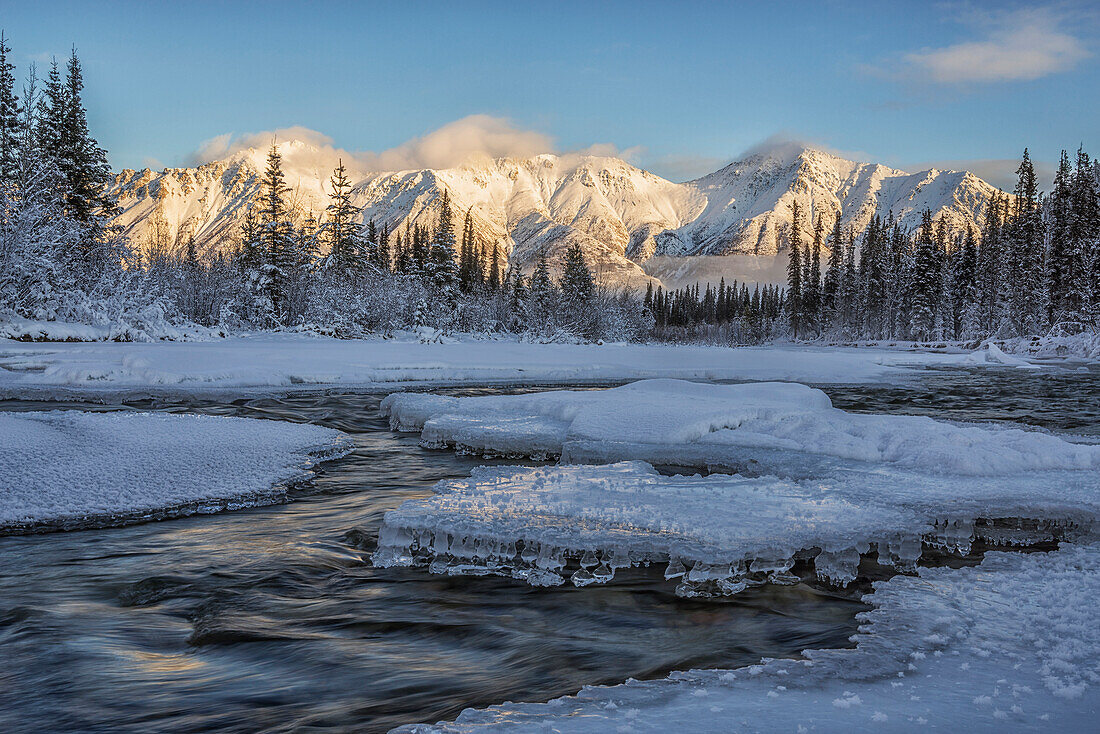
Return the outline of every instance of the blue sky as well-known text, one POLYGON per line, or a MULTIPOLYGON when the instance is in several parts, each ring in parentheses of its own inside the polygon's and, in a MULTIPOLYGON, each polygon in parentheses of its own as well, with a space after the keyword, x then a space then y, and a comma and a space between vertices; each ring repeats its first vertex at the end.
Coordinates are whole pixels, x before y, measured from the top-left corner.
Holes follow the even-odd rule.
MULTIPOLYGON (((85 66, 90 123, 115 167, 182 165, 233 145, 227 137, 298 126, 329 136, 334 146, 353 151, 403 151, 420 163, 416 140, 440 128, 461 134, 460 146, 477 147, 482 137, 494 152, 537 147, 617 151, 636 163, 677 181, 699 175, 774 136, 804 140, 902 167, 938 162, 965 163, 997 182, 1026 144, 1040 161, 1055 160, 1060 149, 1084 144, 1100 155, 1100 15, 1086 3, 1031 4, 898 2, 654 3, 638 2, 464 3, 103 3, 0 0, 0 19, 22 76, 28 63, 66 55, 74 43, 85 66)), ((450 137, 436 135, 435 146, 448 146, 450 137)))

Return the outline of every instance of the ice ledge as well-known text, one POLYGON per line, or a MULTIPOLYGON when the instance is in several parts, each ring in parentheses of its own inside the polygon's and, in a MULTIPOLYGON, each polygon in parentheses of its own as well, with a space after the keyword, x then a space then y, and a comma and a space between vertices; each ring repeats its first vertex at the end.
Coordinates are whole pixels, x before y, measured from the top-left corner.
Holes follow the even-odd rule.
POLYGON ((608 466, 566 466, 539 468, 478 468, 469 479, 440 482, 433 497, 409 501, 385 515, 372 561, 379 566, 417 566, 438 574, 508 576, 540 587, 570 582, 578 586, 608 582, 619 568, 666 564, 665 577, 678 582, 677 593, 684 596, 729 595, 761 583, 797 583, 791 569, 799 562, 811 563, 818 578, 841 587, 855 579, 862 557, 874 553, 879 563, 911 573, 926 550, 965 555, 976 540, 992 546, 1023 546, 1089 535, 1100 511, 1095 479, 1071 472, 1034 473, 1022 478, 939 478, 908 472, 852 469, 842 474, 803 480, 718 475, 664 477, 642 462, 625 462, 608 466))

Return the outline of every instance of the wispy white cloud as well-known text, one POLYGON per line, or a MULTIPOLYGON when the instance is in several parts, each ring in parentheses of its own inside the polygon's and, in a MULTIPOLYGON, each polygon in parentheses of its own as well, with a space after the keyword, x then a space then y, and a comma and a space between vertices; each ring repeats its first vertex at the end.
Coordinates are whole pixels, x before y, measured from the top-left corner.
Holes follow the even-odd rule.
POLYGON ((690 154, 671 154, 654 158, 646 158, 641 165, 656 174, 674 182, 683 182, 696 179, 721 169, 734 161, 740 161, 755 155, 766 155, 786 160, 792 160, 806 149, 820 150, 848 160, 863 162, 872 162, 877 160, 873 155, 863 151, 841 149, 819 140, 789 132, 784 132, 771 135, 751 145, 733 156, 714 156, 690 154))
POLYGON ((673 182, 683 182, 695 179, 713 172, 728 164, 732 160, 727 156, 722 157, 688 154, 670 154, 653 159, 643 166, 655 174, 673 182))
POLYGON ((861 162, 874 162, 875 158, 869 153, 862 151, 840 149, 821 141, 791 133, 785 132, 771 135, 763 140, 750 146, 732 160, 742 160, 751 156, 764 154, 782 158, 793 158, 808 148, 822 151, 849 160, 861 162))
POLYGON ((205 141, 187 158, 186 165, 197 165, 225 158, 249 148, 266 149, 275 141, 301 141, 314 147, 326 157, 353 157, 352 153, 333 147, 331 137, 302 126, 291 127, 238 135, 227 133, 216 136, 205 141))
POLYGON ((645 156, 646 151, 643 146, 633 146, 626 148, 620 148, 612 143, 596 143, 576 151, 570 152, 577 155, 597 156, 602 157, 615 157, 637 165, 641 159, 645 156))
POLYGON ((972 17, 969 22, 982 32, 982 38, 937 48, 927 48, 902 55, 904 75, 931 82, 945 84, 990 83, 1032 80, 1073 69, 1079 63, 1092 55, 1084 42, 1066 29, 1066 17, 1050 8, 1035 7, 972 17))
POLYGON ((564 156, 586 155, 616 157, 638 165, 646 150, 639 146, 622 148, 610 143, 597 143, 578 150, 560 151, 550 136, 538 131, 520 128, 508 119, 479 114, 460 119, 389 149, 381 151, 350 151, 334 146, 331 138, 323 133, 300 126, 237 135, 226 133, 206 140, 187 158, 186 165, 196 165, 226 158, 246 149, 266 150, 273 142, 299 141, 309 147, 285 152, 297 167, 331 167, 340 158, 351 168, 366 172, 394 171, 429 168, 442 169, 503 157, 527 158, 544 153, 557 153, 564 156))
POLYGON ((362 164, 373 170, 394 170, 420 168, 449 168, 481 158, 526 157, 553 151, 553 141, 549 136, 537 131, 520 129, 507 119, 479 114, 469 116, 447 124, 423 136, 412 139, 394 148, 378 153, 361 153, 358 157, 362 164))
POLYGON ((299 126, 239 135, 223 134, 205 141, 188 159, 188 165, 195 165, 228 157, 237 152, 251 148, 265 149, 274 141, 300 141, 314 148, 313 156, 317 161, 332 162, 341 157, 349 165, 367 171, 390 171, 429 168, 448 168, 475 161, 480 158, 525 157, 555 151, 552 139, 543 133, 519 128, 507 119, 485 115, 472 115, 447 124, 425 135, 413 138, 395 147, 381 151, 350 151, 335 147, 331 138, 317 131, 299 126))

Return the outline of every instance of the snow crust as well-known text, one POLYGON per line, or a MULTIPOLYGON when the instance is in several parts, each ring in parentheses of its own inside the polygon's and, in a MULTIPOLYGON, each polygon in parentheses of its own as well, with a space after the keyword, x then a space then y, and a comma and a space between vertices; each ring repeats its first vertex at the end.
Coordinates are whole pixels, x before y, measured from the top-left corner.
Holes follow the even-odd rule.
POLYGON ((163 312, 154 317, 142 320, 149 321, 141 328, 123 322, 92 324, 52 321, 31 320, 6 314, 0 314, 0 339, 37 342, 154 341, 160 340, 197 341, 215 338, 225 335, 218 330, 194 325, 183 327, 168 323, 163 317, 163 312))
POLYGON ((1004 348, 1015 354, 1022 354, 1032 358, 1061 360, 1096 363, 1100 361, 1100 334, 1095 327, 1079 324, 1078 329, 1066 330, 1061 324, 1045 336, 1010 339, 1003 342, 1004 348))
POLYGON ((315 426, 251 419, 158 413, 51 411, 47 412, 0 413, 0 531, 42 527, 78 527, 91 524, 119 524, 159 517, 270 503, 283 498, 286 486, 305 478, 316 461, 350 452, 351 439, 339 431, 315 426))
POLYGON ((795 581, 787 571, 800 559, 811 559, 820 578, 841 584, 854 580, 861 556, 874 549, 880 563, 911 569, 927 546, 965 555, 975 538, 994 543, 1025 544, 1072 535, 1091 526, 1100 511, 1100 445, 1075 444, 1039 431, 940 422, 925 417, 854 414, 833 408, 824 392, 798 384, 770 383, 719 385, 654 379, 603 391, 555 391, 536 394, 458 398, 408 393, 391 394, 381 405, 396 430, 422 430, 423 444, 497 456, 561 456, 563 463, 585 461, 600 464, 539 468, 480 468, 467 480, 442 482, 433 497, 410 501, 385 515, 374 563, 383 566, 426 566, 438 573, 508 575, 539 585, 606 582, 618 567, 669 562, 668 578, 682 578, 678 594, 735 594, 751 583, 795 581), (649 464, 621 459, 722 468, 738 474, 662 477, 649 464))
POLYGON ((462 451, 495 456, 561 457, 563 462, 606 462, 627 459, 700 467, 721 464, 758 473, 767 471, 798 475, 817 473, 850 462, 891 465, 933 474, 947 473, 971 476, 1017 475, 1021 472, 1048 470, 1100 470, 1100 447, 1074 444, 1038 431, 952 424, 925 417, 850 413, 834 408, 825 392, 799 384, 769 383, 718 385, 665 379, 641 381, 602 391, 554 391, 531 394, 455 398, 416 393, 395 393, 382 401, 381 410, 396 431, 421 431, 424 445, 435 447, 453 446, 462 451))
POLYGON ((77 344, 0 341, 0 394, 22 396, 135 390, 186 393, 250 389, 261 393, 332 387, 368 388, 381 385, 623 381, 651 377, 670 377, 711 380, 784 380, 813 383, 900 382, 914 377, 922 366, 965 366, 966 354, 906 352, 886 349, 852 349, 796 347, 727 348, 629 344, 537 344, 506 340, 476 340, 462 336, 449 343, 421 343, 420 334, 408 333, 393 339, 341 340, 297 334, 261 334, 198 342, 111 343, 77 344))
POLYGON ((765 660, 760 664, 730 671, 700 670, 676 673, 663 680, 594 687, 545 703, 506 703, 481 710, 467 709, 452 723, 410 725, 395 730, 406 734, 503 732, 508 731, 601 732, 689 731, 695 732, 788 731, 792 732, 919 731, 1013 732, 1018 731, 1094 731, 1096 710, 1100 703, 1100 612, 1094 600, 1100 595, 1100 546, 1064 546, 1054 553, 988 553, 980 566, 960 569, 922 568, 917 576, 899 576, 875 584, 875 592, 864 599, 875 608, 861 615, 855 649, 805 651, 801 660, 765 660))

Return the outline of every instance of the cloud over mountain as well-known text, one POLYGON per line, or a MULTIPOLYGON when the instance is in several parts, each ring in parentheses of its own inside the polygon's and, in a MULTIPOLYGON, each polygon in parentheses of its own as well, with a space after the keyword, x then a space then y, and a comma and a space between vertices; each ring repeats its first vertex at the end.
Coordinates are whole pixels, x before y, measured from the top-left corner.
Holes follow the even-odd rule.
POLYGON ((383 151, 350 151, 333 146, 332 138, 322 133, 300 126, 236 135, 228 133, 207 140, 189 158, 188 165, 196 165, 226 158, 247 148, 266 149, 275 140, 295 140, 310 144, 319 165, 330 165, 340 158, 347 164, 362 171, 395 171, 417 169, 444 169, 482 160, 511 157, 526 158, 555 150, 553 140, 543 133, 519 128, 508 119, 481 114, 476 114, 459 119, 430 132, 383 151))

